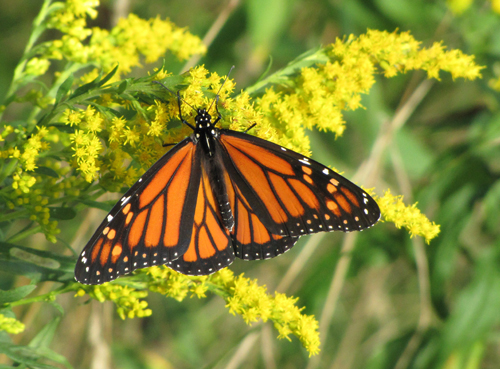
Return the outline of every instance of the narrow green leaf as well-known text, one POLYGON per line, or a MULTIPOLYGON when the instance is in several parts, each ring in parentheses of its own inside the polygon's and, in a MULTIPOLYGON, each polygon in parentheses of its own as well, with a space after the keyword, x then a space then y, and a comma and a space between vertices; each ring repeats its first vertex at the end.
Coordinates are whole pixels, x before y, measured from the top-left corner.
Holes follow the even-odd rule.
POLYGON ((64 282, 73 280, 75 261, 75 257, 62 256, 58 254, 34 249, 4 242, 0 242, 0 270, 6 273, 11 273, 15 275, 25 275, 32 279, 41 281, 48 280, 64 282))
POLYGON ((113 70, 106 75, 101 81, 97 83, 97 86, 100 87, 102 86, 112 78, 116 72, 118 68, 118 63, 113 69, 113 70))
POLYGON ((70 75, 59 87, 56 94, 56 98, 55 105, 56 105, 60 102, 63 97, 67 95, 73 83, 74 79, 74 78, 73 74, 70 74, 70 75))
POLYGON ((170 76, 162 81, 158 81, 162 83, 161 84, 155 83, 153 83, 153 87, 155 84, 162 91, 166 91, 165 86, 173 92, 174 96, 178 89, 180 89, 181 85, 184 81, 184 77, 181 75, 176 75, 174 76, 170 76))
POLYGON ((94 88, 98 87, 101 77, 101 72, 94 80, 88 83, 77 88, 70 97, 70 99, 73 99, 85 93, 94 88))
POLYGON ((9 290, 0 290, 0 305, 20 300, 31 293, 36 287, 36 285, 31 284, 33 285, 29 285, 23 286, 9 290))
POLYGON ((4 354, 16 363, 21 364, 32 369, 56 369, 55 366, 39 362, 41 355, 34 350, 26 346, 20 346, 5 342, 0 342, 0 354, 4 354))
POLYGON ((11 248, 9 254, 14 257, 21 260, 28 261, 33 264, 39 266, 51 269, 57 269, 61 266, 57 261, 53 259, 40 256, 35 254, 31 252, 28 252, 20 248, 14 247, 16 248, 11 248))
POLYGON ((60 317, 56 317, 44 326, 29 343, 27 347, 35 348, 48 347, 52 340, 56 331, 58 325, 60 321, 60 317))
POLYGON ((57 172, 50 168, 48 167, 40 166, 35 169, 35 173, 42 175, 48 176, 54 178, 59 178, 59 176, 57 172))
POLYGON ((67 368, 71 369, 73 368, 66 358, 64 356, 57 353, 47 347, 43 347, 38 349, 37 348, 37 352, 46 359, 47 359, 65 366, 67 368))
POLYGON ((267 66, 263 73, 260 75, 256 82, 256 83, 259 82, 265 78, 268 74, 271 69, 273 63, 273 59, 271 54, 269 57, 269 61, 267 66))
MULTIPOLYGON (((442 359, 444 361, 456 350, 467 351, 472 349, 477 342, 487 340, 488 333, 493 331, 500 321, 500 317, 498 313, 500 309, 500 274, 498 271, 498 256, 493 253, 486 253, 478 260, 475 275, 471 283, 465 288, 456 301, 453 312, 447 320, 443 330, 442 359)), ((500 242, 497 242, 496 249, 500 246, 500 242)))
POLYGON ((16 345, 6 342, 0 342, 0 353, 5 355, 18 364, 22 364, 29 368, 38 369, 60 369, 60 366, 51 365, 42 361, 52 360, 52 362, 60 364, 67 368, 73 368, 67 360, 67 359, 44 346, 37 348, 26 346, 16 345))

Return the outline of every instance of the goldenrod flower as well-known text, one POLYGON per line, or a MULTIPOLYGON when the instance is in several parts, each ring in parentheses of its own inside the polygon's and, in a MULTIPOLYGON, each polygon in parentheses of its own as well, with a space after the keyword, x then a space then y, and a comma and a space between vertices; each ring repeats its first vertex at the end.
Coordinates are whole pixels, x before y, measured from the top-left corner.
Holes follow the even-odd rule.
POLYGON ((14 318, 7 317, 2 314, 0 314, 0 331, 5 331, 8 333, 13 334, 17 334, 23 332, 25 328, 25 325, 14 318))
POLYGON ((383 197, 379 198, 377 201, 383 215, 383 219, 394 223, 397 228, 406 228, 412 237, 418 235, 424 238, 427 244, 440 233, 440 226, 432 222, 424 215, 420 211, 416 206, 417 204, 410 206, 405 205, 403 201, 403 196, 395 196, 391 194, 390 190, 387 190, 383 197))

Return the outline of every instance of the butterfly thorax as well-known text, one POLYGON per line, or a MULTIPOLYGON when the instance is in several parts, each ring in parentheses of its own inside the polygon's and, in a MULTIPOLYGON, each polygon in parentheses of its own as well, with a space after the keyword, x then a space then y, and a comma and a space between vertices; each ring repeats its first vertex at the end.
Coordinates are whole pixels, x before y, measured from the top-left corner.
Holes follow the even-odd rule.
POLYGON ((205 154, 209 157, 213 157, 215 154, 215 141, 219 136, 219 129, 215 128, 215 124, 218 120, 212 124, 212 118, 210 114, 204 109, 198 109, 197 112, 198 113, 195 119, 195 129, 193 134, 193 138, 194 142, 201 145, 205 154))

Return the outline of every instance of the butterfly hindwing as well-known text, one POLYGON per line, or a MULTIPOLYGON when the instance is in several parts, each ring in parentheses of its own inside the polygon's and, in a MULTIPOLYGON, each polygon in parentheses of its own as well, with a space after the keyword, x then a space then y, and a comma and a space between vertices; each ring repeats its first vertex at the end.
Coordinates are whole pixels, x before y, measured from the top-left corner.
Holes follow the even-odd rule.
POLYGON ((202 174, 199 183, 199 187, 196 204, 189 247, 182 257, 167 263, 169 267, 184 274, 191 275, 207 275, 230 265, 234 260, 235 256, 233 251, 232 242, 228 229, 225 227, 220 210, 220 206, 213 191, 214 187, 208 173, 210 168, 205 169, 204 164, 208 162, 202 160, 201 167, 202 174))
POLYGON ((188 248, 196 203, 195 202, 201 175, 199 170, 196 146, 188 137, 173 148, 152 166, 126 193, 106 217, 83 250, 76 265, 75 276, 79 282, 87 284, 96 284, 108 281, 139 268, 155 265, 160 265, 182 256, 188 248), (191 178, 190 182, 184 179, 191 178))

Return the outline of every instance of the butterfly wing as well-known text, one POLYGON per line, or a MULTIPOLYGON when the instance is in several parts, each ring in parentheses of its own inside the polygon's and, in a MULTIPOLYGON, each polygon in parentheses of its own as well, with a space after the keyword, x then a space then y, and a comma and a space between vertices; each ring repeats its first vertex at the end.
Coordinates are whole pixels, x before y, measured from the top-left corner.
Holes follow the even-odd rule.
POLYGON ((85 284, 100 284, 139 268, 163 264, 180 257, 187 251, 191 243, 192 226, 201 174, 199 163, 199 151, 191 138, 187 138, 174 147, 153 165, 126 193, 105 218, 82 252, 76 264, 75 273, 76 280, 85 284))
POLYGON ((235 222, 232 235, 236 256, 243 259, 262 259, 276 256, 286 251, 294 245, 299 236, 316 232, 340 230, 346 232, 368 228, 377 222, 380 217, 380 210, 375 201, 363 190, 337 173, 317 162, 297 153, 265 140, 243 133, 227 130, 221 130, 220 141, 224 150, 222 157, 227 174, 225 178, 235 222))
POLYGON ((205 275, 213 273, 231 264, 235 258, 229 231, 224 227, 219 205, 213 190, 213 182, 207 173, 203 164, 207 161, 202 160, 201 167, 202 173, 197 196, 194 218, 192 225, 192 232, 189 247, 182 257, 167 263, 170 268, 187 275, 205 275))
POLYGON ((267 141, 239 132, 221 129, 214 158, 209 158, 191 137, 179 143, 150 168, 122 198, 109 213, 82 252, 76 266, 75 277, 79 282, 87 284, 100 284, 139 268, 164 264, 184 274, 197 275, 210 274, 231 264, 236 256, 247 260, 272 258, 290 249, 301 235, 325 231, 340 230, 344 231, 361 230, 375 224, 380 216, 380 211, 375 201, 364 191, 343 177, 317 162, 267 141), (222 216, 221 209, 226 213, 229 207, 234 217, 222 216))

